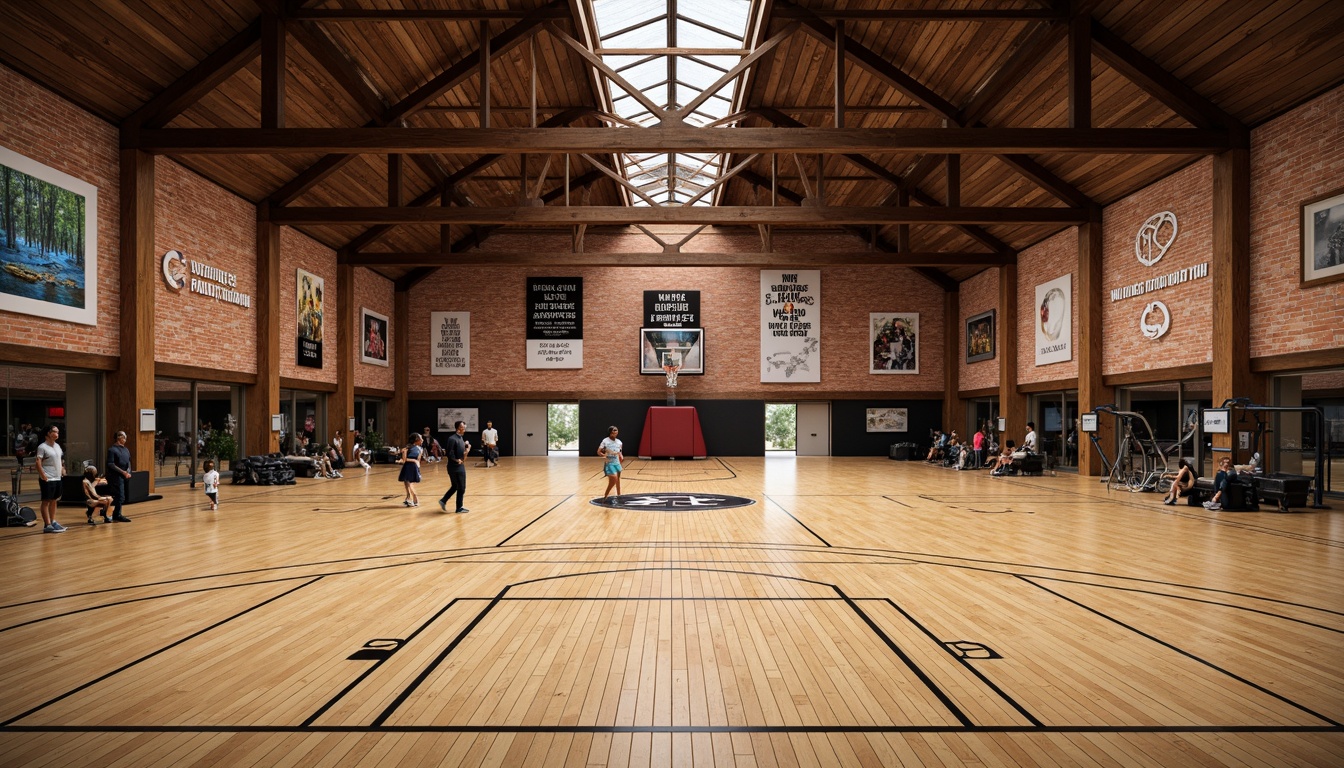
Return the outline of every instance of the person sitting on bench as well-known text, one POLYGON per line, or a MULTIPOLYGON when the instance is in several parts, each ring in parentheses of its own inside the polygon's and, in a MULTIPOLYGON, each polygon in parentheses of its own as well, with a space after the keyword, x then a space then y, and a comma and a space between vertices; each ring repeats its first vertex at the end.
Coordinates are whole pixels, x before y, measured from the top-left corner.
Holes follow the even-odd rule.
POLYGON ((1221 501, 1223 495, 1232 479, 1236 475, 1232 467, 1232 461, 1230 456, 1224 456, 1219 459, 1218 470, 1214 480, 1214 493, 1211 499, 1203 504, 1206 509, 1217 511, 1222 509, 1221 501))
POLYGON ((946 434, 936 429, 933 434, 934 440, 925 462, 934 463, 942 459, 947 440, 946 434))
POLYGON ((1173 481, 1170 490, 1162 502, 1166 505, 1175 505, 1179 498, 1189 496, 1193 490, 1197 476, 1189 459, 1183 457, 1178 464, 1179 470, 1173 481))

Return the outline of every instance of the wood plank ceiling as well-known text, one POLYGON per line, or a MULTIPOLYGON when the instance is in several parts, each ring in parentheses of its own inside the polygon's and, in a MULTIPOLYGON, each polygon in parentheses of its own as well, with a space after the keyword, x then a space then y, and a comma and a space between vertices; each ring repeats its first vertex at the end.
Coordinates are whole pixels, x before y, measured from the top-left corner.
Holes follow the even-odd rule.
MULTIPOLYGON (((1344 4, 1335 0, 1096 0, 1072 3, 1026 0, 721 0, 748 3, 756 21, 747 49, 793 26, 784 41, 754 64, 736 98, 742 127, 835 127, 836 51, 843 49, 843 127, 847 129, 1062 128, 1070 127, 1069 35, 1091 38, 1089 124, 1095 128, 1251 128, 1344 82, 1344 4)), ((479 53, 484 39, 493 41, 488 75, 491 128, 528 128, 535 60, 537 122, 594 129, 611 123, 599 114, 611 103, 593 66, 557 36, 563 32, 595 49, 591 0, 195 0, 190 3, 148 3, 137 0, 68 0, 58 3, 0 0, 0 62, 124 129, 158 113, 171 119, 143 127, 255 129, 262 124, 263 14, 284 20, 284 128, 479 128, 483 122, 479 53), (416 13, 415 18, 318 19, 324 11, 416 13)), ((935 155, 898 149, 861 155, 830 153, 777 156, 780 205, 795 206, 807 195, 839 208, 946 205, 992 208, 1076 208, 1110 203, 1197 159, 1199 155, 1065 153, 935 155)), ((317 151, 172 155, 175 159, 251 202, 306 207, 383 207, 391 202, 389 156, 364 153, 340 160, 317 151)), ((403 204, 508 207, 524 204, 520 175, 527 171, 529 192, 564 205, 564 156, 424 152, 399 162, 403 204)), ((855 250, 964 253, 1016 252, 1060 230, 1058 223, 1001 223, 976 225, 919 224, 853 227, 855 250)), ((438 224, 317 224, 299 229, 342 253, 425 253, 442 251, 443 232, 438 224)), ((577 154, 569 156, 574 205, 625 206, 630 194, 577 154)), ((764 154, 716 192, 719 206, 770 205, 772 160, 764 154)), ((501 229, 458 225, 449 232, 454 251, 468 249, 501 229)), ((963 280, 985 267, 949 257, 942 280, 963 280)), ((375 268, 402 282, 425 270, 399 263, 375 268)), ((605 153, 594 158, 615 168, 619 155, 605 153)), ((557 242, 570 246, 570 232, 556 231, 557 242)), ((743 160, 728 156, 724 170, 743 160)))

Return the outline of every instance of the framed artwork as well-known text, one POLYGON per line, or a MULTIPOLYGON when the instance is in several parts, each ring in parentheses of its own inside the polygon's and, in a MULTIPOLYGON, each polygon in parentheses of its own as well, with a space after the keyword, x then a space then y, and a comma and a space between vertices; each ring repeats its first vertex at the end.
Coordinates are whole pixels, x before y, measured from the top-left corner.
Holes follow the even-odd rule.
POLYGON ((437 408, 437 432, 455 432, 455 422, 460 420, 465 422, 467 432, 479 432, 479 408, 437 408))
POLYGON ((296 269, 296 324, 297 328, 296 351, 296 365, 304 367, 323 368, 323 326, 324 310, 323 306, 324 278, 301 269, 296 269))
POLYGON ((664 365, 680 365, 679 375, 704 374, 704 329, 684 329, 640 328, 640 374, 664 375, 664 365))
POLYGON ((389 321, 388 317, 361 306, 361 315, 359 332, 358 336, 361 340, 361 362, 367 364, 388 366, 389 321))
POLYGON ((1344 279, 1344 188, 1303 203, 1301 224, 1302 238, 1301 287, 1320 284, 1344 279))
POLYGON ((868 408, 866 412, 866 432, 908 432, 908 408, 868 408))
POLYGON ((1036 307, 1035 350, 1035 364, 1039 366, 1072 360, 1072 272, 1036 287, 1035 294, 1036 307))
POLYGON ((56 320, 89 325, 97 325, 97 187, 0 146, 0 221, 9 223, 0 229, 0 309, 56 320))
POLYGON ((966 341, 966 362, 971 363, 995 358, 996 348, 996 310, 991 310, 971 317, 966 321, 965 337, 966 341))
POLYGON ((870 313, 870 374, 919 374, 918 340, 919 336, 919 314, 911 312, 903 313, 870 313))

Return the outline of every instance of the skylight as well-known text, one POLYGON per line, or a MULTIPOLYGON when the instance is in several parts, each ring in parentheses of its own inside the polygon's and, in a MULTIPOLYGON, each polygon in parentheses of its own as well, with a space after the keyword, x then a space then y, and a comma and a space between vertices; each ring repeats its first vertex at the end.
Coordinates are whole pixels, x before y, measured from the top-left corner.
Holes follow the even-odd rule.
MULTIPOLYGON (((740 61, 747 43, 748 22, 754 0, 591 0, 598 38, 597 52, 616 73, 655 105, 674 111, 692 102, 740 61), (716 53, 684 53, 685 49, 714 49, 716 53)), ((719 178, 726 158, 720 154, 668 153, 620 155, 621 171, 639 192, 630 194, 633 205, 711 205, 712 194, 701 194, 719 178)), ((610 108, 615 115, 645 127, 658 124, 660 118, 606 74, 600 73, 611 99, 610 108)), ((734 94, 741 80, 740 75, 721 86, 684 119, 688 125, 702 126, 729 115, 734 94)))

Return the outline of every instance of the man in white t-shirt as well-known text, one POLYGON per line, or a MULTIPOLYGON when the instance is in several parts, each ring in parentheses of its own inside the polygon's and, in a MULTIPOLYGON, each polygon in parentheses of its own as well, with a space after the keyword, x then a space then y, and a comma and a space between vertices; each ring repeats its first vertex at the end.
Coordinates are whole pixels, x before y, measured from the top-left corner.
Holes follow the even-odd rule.
POLYGON ((498 453, 497 449, 498 437, 498 431, 493 428, 492 421, 487 421, 486 427, 481 433, 481 442, 482 442, 486 468, 497 466, 498 453))
POLYGON ((36 465, 41 493, 40 509, 45 533, 59 533, 67 530, 55 520, 56 509, 62 493, 62 478, 65 472, 62 447, 56 442, 59 435, 59 429, 53 425, 47 428, 44 442, 38 445, 35 455, 36 465))
POLYGON ((1038 452, 1037 443, 1037 434, 1034 422, 1027 422, 1028 430, 1021 449, 1022 450, 1029 453, 1034 453, 1038 452))

